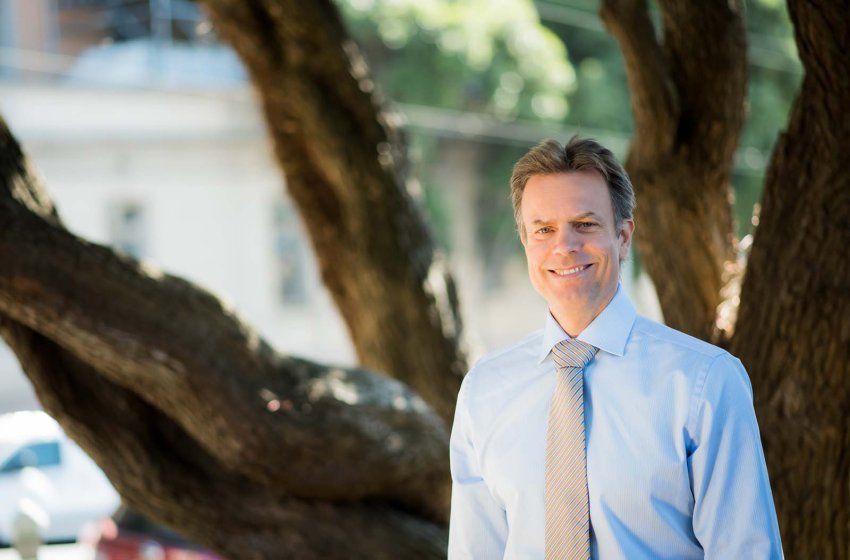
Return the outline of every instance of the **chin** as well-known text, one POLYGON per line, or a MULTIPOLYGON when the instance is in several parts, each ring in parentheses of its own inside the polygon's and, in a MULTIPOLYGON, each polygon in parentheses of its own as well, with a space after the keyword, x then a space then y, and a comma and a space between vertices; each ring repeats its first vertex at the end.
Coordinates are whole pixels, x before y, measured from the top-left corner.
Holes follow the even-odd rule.
POLYGON ((553 293, 553 299, 563 305, 585 307, 593 299, 592 295, 584 291, 574 290, 565 291, 561 290, 553 293))
POLYGON ((549 302, 557 302, 560 306, 581 307, 579 308, 595 307, 598 302, 602 299, 607 292, 603 287, 597 284, 584 284, 586 285, 566 286, 549 286, 544 297, 549 302))
POLYGON ((566 288, 561 285, 556 287, 551 287, 543 292, 544 298, 548 301, 554 301, 562 304, 566 303, 585 302, 592 297, 593 292, 584 287, 572 287, 566 288))

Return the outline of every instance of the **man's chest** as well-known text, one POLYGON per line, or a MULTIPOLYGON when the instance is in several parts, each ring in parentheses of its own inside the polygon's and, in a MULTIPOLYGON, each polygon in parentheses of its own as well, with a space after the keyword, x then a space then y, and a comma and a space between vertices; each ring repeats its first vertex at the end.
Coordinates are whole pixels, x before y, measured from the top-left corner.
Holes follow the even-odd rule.
MULTIPOLYGON (((591 503, 617 503, 619 508, 642 510, 654 499, 676 502, 687 508, 689 485, 687 469, 686 428, 691 400, 691 385, 681 376, 645 372, 645 376, 633 374, 627 377, 604 369, 591 369, 587 374, 584 387, 588 480, 591 503)), ((554 376, 541 375, 518 386, 505 386, 490 392, 486 401, 478 404, 488 407, 488 414, 479 415, 480 422, 476 427, 476 442, 482 474, 494 495, 506 509, 516 506, 542 504, 545 478, 546 434, 551 396, 554 389, 554 376)))

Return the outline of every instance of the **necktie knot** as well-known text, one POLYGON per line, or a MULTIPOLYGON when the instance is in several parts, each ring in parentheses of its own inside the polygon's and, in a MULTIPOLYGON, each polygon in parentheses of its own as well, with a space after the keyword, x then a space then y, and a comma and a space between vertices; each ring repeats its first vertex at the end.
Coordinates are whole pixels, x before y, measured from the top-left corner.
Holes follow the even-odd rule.
POLYGON ((594 346, 574 338, 561 341, 552 348, 554 362, 559 370, 567 368, 574 368, 583 369, 594 357, 598 349, 594 346))

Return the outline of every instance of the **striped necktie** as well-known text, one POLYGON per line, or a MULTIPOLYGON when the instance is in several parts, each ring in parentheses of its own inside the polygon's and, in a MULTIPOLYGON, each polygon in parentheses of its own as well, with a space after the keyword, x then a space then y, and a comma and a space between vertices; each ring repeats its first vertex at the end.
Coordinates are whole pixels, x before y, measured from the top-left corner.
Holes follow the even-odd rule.
POLYGON ((557 371, 556 387, 551 401, 547 431, 545 474, 545 560, 588 559, 590 555, 588 491, 587 483, 584 408, 583 369, 593 358, 597 351, 596 347, 576 339, 567 339, 554 346, 552 352, 557 371))

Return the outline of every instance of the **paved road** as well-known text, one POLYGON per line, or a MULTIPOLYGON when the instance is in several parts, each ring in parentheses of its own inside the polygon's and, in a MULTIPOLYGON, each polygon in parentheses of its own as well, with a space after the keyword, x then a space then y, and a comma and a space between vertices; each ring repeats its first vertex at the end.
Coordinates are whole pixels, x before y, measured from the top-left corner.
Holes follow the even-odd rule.
MULTIPOLYGON (((90 545, 70 544, 66 545, 54 545, 41 547, 38 558, 40 560, 94 560, 94 553, 90 545)), ((12 548, 0 548, 0 560, 20 560, 19 556, 12 548)))

